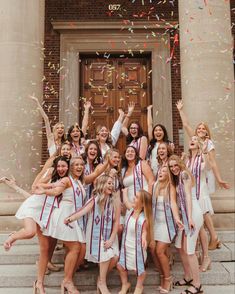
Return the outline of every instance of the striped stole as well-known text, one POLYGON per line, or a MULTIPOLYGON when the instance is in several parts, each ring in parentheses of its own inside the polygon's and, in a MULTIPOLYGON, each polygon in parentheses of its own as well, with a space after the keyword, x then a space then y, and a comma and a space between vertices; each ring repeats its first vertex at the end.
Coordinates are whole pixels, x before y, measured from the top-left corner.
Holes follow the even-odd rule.
POLYGON ((186 202, 186 199, 184 187, 182 176, 182 173, 180 173, 179 178, 179 182, 177 187, 178 205, 179 205, 182 217, 182 220, 184 225, 185 235, 187 236, 190 231, 188 217, 186 202))
POLYGON ((105 203, 104 207, 104 211, 102 212, 97 202, 100 196, 96 196, 94 204, 93 209, 93 216, 91 233, 90 240, 90 254, 94 257, 99 261, 100 261, 100 249, 102 238, 104 242, 105 241, 109 240, 110 237, 112 232, 114 217, 114 209, 112 203, 112 198, 108 197, 105 203))
MULTIPOLYGON (((81 184, 80 180, 74 180, 70 175, 69 178, 73 189, 74 199, 74 204, 75 212, 82 208, 84 206, 86 198, 85 190, 81 184)), ((77 222, 81 229, 85 232, 86 226, 86 218, 87 217, 83 216, 77 220, 77 222)))
POLYGON ((191 166, 191 160, 187 162, 187 167, 189 168, 195 179, 196 185, 196 197, 198 201, 200 197, 200 191, 201 175, 201 171, 202 155, 198 154, 197 154, 191 166))
POLYGON ((134 138, 129 145, 130 146, 136 147, 134 148, 139 152, 140 151, 141 141, 141 137, 136 140, 134 138))
POLYGON ((78 148, 73 142, 72 144, 72 148, 74 151, 77 157, 78 156, 79 156, 85 152, 85 149, 83 145, 80 145, 78 148))
MULTIPOLYGON (((84 187, 86 194, 86 201, 90 199, 91 197, 92 192, 93 188, 93 184, 92 183, 90 184, 86 184, 84 187)), ((93 167, 88 163, 85 164, 84 173, 85 177, 86 175, 90 175, 93 171, 93 167)))
MULTIPOLYGON (((136 240, 135 245, 136 268, 136 272, 137 276, 139 276, 145 272, 145 266, 143 250, 142 243, 142 238, 143 226, 145 222, 145 218, 144 213, 142 211, 136 220, 135 227, 136 240)), ((126 270, 127 270, 126 261, 126 238, 128 230, 128 227, 129 221, 134 211, 135 210, 131 209, 129 215, 126 219, 122 238, 122 242, 121 249, 119 257, 119 264, 126 270)))
POLYGON ((41 213, 40 218, 41 224, 42 222, 42 228, 44 229, 48 227, 50 220, 51 215, 54 208, 57 207, 57 208, 59 207, 59 203, 58 198, 57 196, 45 196, 45 198, 41 213))
MULTIPOLYGON (((143 179, 142 166, 141 159, 133 169, 134 186, 134 192, 136 196, 136 193, 142 189, 143 189, 143 179)), ((122 176, 124 179, 126 170, 124 167, 122 170, 122 176)))
MULTIPOLYGON (((174 220, 170 202, 170 193, 168 188, 168 197, 164 197, 164 210, 165 216, 168 232, 169 237, 170 241, 172 241, 176 235, 177 229, 174 220)), ((156 192, 157 183, 156 181, 153 187, 152 198, 152 208, 153 212, 154 224, 157 225, 158 225, 157 223, 155 224, 156 220, 157 207, 157 203, 156 192)))

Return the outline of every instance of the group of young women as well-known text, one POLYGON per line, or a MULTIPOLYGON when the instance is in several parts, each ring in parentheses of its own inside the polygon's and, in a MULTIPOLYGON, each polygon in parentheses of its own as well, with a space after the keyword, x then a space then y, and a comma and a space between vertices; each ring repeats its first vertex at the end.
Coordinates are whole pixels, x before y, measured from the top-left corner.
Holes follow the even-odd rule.
POLYGON ((84 264, 84 260, 99 264, 99 273, 97 279, 97 292, 104 294, 110 293, 106 281, 108 273, 116 266, 119 272, 122 286, 119 294, 126 294, 132 285, 128 282, 128 271, 136 271, 137 281, 134 293, 139 294, 143 292, 143 286, 146 275, 146 267, 147 253, 151 253, 160 275, 159 293, 168 293, 174 285, 188 287, 181 294, 203 293, 198 272, 209 269, 211 261, 207 250, 220 248, 220 242, 214 228, 211 216, 213 212, 210 197, 215 188, 214 177, 221 187, 228 188, 228 184, 222 180, 215 159, 215 149, 206 123, 200 123, 193 132, 183 111, 183 104, 180 100, 177 105, 185 129, 190 137, 189 154, 182 159, 174 153, 174 145, 168 138, 166 129, 162 124, 152 125, 151 105, 148 109, 148 140, 138 122, 128 123, 136 105, 129 103, 127 115, 120 109, 118 118, 110 133, 106 126, 97 126, 96 138, 87 138, 87 129, 91 102, 86 102, 83 120, 81 129, 77 124, 70 127, 66 139, 63 123, 57 123, 51 130, 48 118, 36 98, 32 97, 36 102, 45 121, 50 157, 36 178, 29 193, 18 187, 14 181, 5 177, 0 180, 25 196, 26 200, 22 204, 16 214, 16 218, 24 220, 24 227, 17 232, 11 233, 3 246, 8 251, 16 240, 28 239, 38 234, 40 252, 37 279, 34 284, 34 293, 45 294, 44 281, 45 271, 57 267, 50 262, 58 239, 62 241, 65 248, 64 278, 61 284, 61 293, 79 294, 73 282, 73 277, 77 268, 84 264), (169 260, 170 251, 169 246, 173 241, 179 250, 185 274, 181 280, 173 281, 169 260), (127 137, 127 146, 122 159, 119 150, 114 148, 122 131, 127 137), (200 240, 202 251, 202 259, 200 268, 198 262, 198 240, 200 240), (204 225, 210 234, 210 243, 204 225))

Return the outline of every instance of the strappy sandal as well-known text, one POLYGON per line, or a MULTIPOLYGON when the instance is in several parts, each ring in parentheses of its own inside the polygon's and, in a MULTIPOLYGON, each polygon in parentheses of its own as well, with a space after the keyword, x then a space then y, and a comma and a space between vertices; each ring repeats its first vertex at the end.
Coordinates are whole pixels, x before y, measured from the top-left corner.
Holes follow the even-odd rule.
POLYGON ((183 281, 185 282, 181 283, 179 282, 182 280, 179 280, 173 283, 174 288, 175 287, 188 286, 193 286, 192 281, 193 283, 193 279, 187 280, 184 278, 183 281))
POLYGON ((198 287, 196 287, 196 286, 192 284, 191 287, 195 289, 196 291, 197 292, 193 292, 187 289, 182 292, 181 294, 199 294, 203 293, 202 285, 201 285, 198 287))

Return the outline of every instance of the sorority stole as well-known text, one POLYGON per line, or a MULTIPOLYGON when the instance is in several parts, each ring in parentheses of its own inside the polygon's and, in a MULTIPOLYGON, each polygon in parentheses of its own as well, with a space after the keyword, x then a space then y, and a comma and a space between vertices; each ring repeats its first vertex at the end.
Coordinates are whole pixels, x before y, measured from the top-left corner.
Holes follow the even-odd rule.
POLYGON ((59 198, 61 197, 55 196, 45 196, 45 198, 41 213, 40 218, 41 223, 42 221, 42 228, 47 228, 49 223, 52 212, 55 207, 58 208, 59 206, 59 198))
POLYGON ((136 140, 134 138, 128 146, 132 146, 136 148, 135 149, 139 152, 140 151, 141 141, 141 137, 136 140))
MULTIPOLYGON (((82 208, 84 206, 86 198, 85 190, 81 184, 80 180, 74 180, 70 175, 69 178, 73 189, 74 197, 74 206, 75 212, 82 208)), ((85 232, 86 226, 86 218, 87 217, 83 216, 77 220, 78 225, 79 225, 83 232, 85 232)))
MULTIPOLYGON (((92 192, 93 188, 93 184, 86 184, 84 187, 84 188, 86 192, 86 201, 90 199, 91 197, 92 192)), ((85 165, 84 172, 85 177, 86 175, 90 175, 94 170, 93 166, 87 162, 85 165)))
POLYGON ((84 153, 85 151, 85 149, 83 145, 80 145, 78 148, 73 142, 72 144, 72 148, 74 151, 76 155, 77 156, 78 156, 84 153))
POLYGON ((197 154, 192 164, 192 159, 190 159, 187 163, 187 167, 189 168, 195 179, 196 185, 196 197, 198 201, 200 196, 200 192, 201 174, 201 165, 203 158, 202 160, 202 155, 198 154, 197 154))
POLYGON ((114 219, 114 212, 113 201, 111 196, 107 197, 104 207, 104 211, 102 212, 100 207, 98 203, 97 204, 99 197, 98 195, 94 200, 92 226, 90 240, 90 254, 98 260, 99 263, 100 259, 100 250, 102 238, 104 242, 108 240, 109 240, 110 237, 112 232, 114 219))
POLYGON ((179 177, 179 182, 176 188, 177 194, 177 202, 179 206, 181 212, 183 224, 184 224, 185 235, 187 236, 190 231, 188 217, 188 215, 186 203, 186 197, 185 192, 184 185, 182 177, 182 172, 180 172, 179 177))
MULTIPOLYGON (((135 166, 133 169, 134 185, 134 193, 136 196, 136 193, 142 189, 143 189, 143 179, 142 166, 141 159, 135 166)), ((127 169, 123 169, 122 171, 122 175, 124 178, 126 170, 127 169)))
MULTIPOLYGON (((165 216, 168 232, 169 237, 170 241, 172 241, 176 235, 176 231, 177 231, 174 220, 170 202, 170 199, 169 186, 167 190, 168 194, 168 197, 164 197, 164 202, 163 200, 165 216)), ((155 224, 157 209, 157 202, 156 193, 157 183, 156 181, 153 187, 152 198, 153 219, 155 224)))
MULTIPOLYGON (((145 272, 145 266, 143 250, 142 243, 142 238, 143 226, 146 220, 145 217, 144 212, 141 212, 136 220, 135 227, 136 240, 135 245, 135 253, 136 261, 135 259, 136 265, 136 274, 139 276, 145 272)), ((126 238, 128 230, 128 227, 129 221, 134 211, 135 210, 130 210, 129 216, 126 218, 124 228, 122 239, 121 249, 119 259, 119 264, 126 270, 127 270, 126 261, 126 238)))

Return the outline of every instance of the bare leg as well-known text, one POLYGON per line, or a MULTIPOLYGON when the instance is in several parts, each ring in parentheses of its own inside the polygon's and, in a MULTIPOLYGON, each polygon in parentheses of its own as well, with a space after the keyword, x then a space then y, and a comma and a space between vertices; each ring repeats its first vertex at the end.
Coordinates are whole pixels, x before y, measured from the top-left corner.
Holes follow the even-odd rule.
POLYGON ((218 237, 214 227, 212 218, 210 213, 206 213, 205 215, 204 213, 204 223, 209 232, 210 236, 210 238, 209 249, 213 249, 220 248, 221 245, 219 244, 221 243, 218 239, 218 237))
POLYGON ((107 287, 107 285, 106 280, 109 267, 110 261, 111 260, 105 262, 101 262, 99 265, 99 281, 97 285, 97 286, 100 290, 103 293, 101 294, 106 294, 110 293, 107 287))
POLYGON ((172 282, 172 279, 169 278, 171 277, 170 270, 169 259, 167 253, 167 249, 169 245, 169 244, 158 241, 157 244, 156 251, 158 259, 160 263, 162 274, 163 272, 164 279, 161 284, 161 287, 164 289, 169 290, 170 286, 172 282))
POLYGON ((151 242, 149 246, 151 255, 152 257, 153 263, 154 261, 154 265, 156 269, 156 270, 160 271, 159 266, 158 257, 157 259, 156 250, 156 245, 155 243, 157 242, 151 242))
POLYGON ((84 262, 84 260, 86 252, 86 245, 85 243, 81 243, 81 245, 78 257, 77 262, 75 269, 75 270, 79 268, 84 262))
POLYGON ((131 286, 131 285, 128 281, 128 272, 119 264, 118 263, 117 268, 119 272, 120 277, 122 285, 121 292, 120 290, 119 294, 126 293, 131 286))
POLYGON ((113 256, 115 257, 111 258, 108 269, 108 274, 111 270, 112 272, 112 270, 117 264, 118 260, 118 256, 113 256))
MULTIPOLYGON (((178 250, 179 250, 180 255, 184 271, 184 279, 188 281, 191 280, 192 276, 192 274, 189 263, 188 259, 188 255, 185 252, 183 248, 179 248, 178 250)), ((183 279, 181 282, 180 280, 180 284, 184 283, 183 279)))
POLYGON ((136 287, 134 293, 134 294, 137 293, 138 293, 138 294, 143 292, 143 284, 146 277, 146 272, 143 273, 143 274, 137 277, 137 282, 136 287))
POLYGON ((205 230, 204 226, 202 226, 199 232, 199 235, 201 243, 203 255, 202 264, 200 267, 200 271, 206 271, 207 269, 210 265, 210 259, 208 249, 208 236, 206 231, 205 230))
POLYGON ((24 221, 24 228, 23 228, 16 232, 12 233, 4 243, 3 247, 4 245, 5 250, 9 250, 14 242, 18 240, 29 239, 33 238, 36 234, 37 230, 37 225, 35 221, 31 218, 25 218, 24 221))
POLYGON ((50 237, 47 237, 43 235, 38 225, 37 229, 38 239, 39 240, 40 252, 38 264, 38 270, 36 287, 40 289, 40 293, 45 293, 43 285, 44 285, 44 278, 47 267, 49 257, 50 237))

